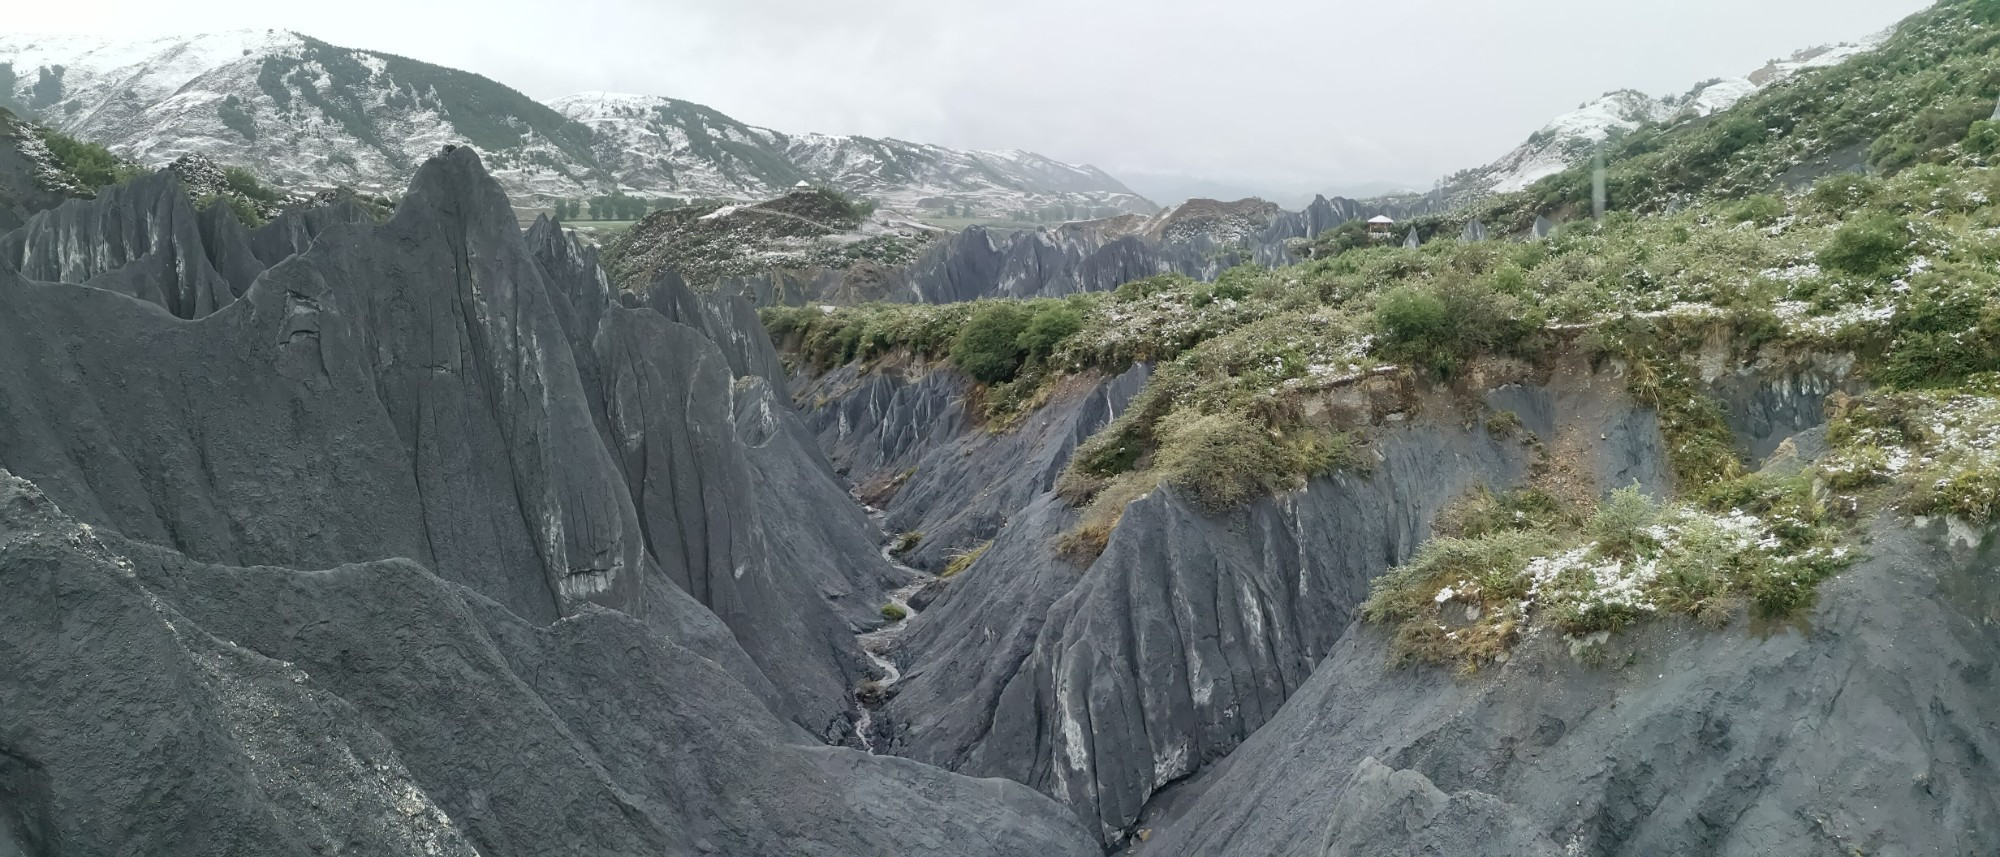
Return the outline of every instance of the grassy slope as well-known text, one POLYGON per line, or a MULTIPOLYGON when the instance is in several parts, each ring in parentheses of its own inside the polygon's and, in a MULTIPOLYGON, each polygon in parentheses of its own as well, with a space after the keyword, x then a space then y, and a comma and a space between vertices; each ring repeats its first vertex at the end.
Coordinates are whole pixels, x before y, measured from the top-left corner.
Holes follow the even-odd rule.
MULTIPOLYGON (((1306 405, 1329 391, 1383 371, 1448 378, 1472 360, 1493 354, 1540 362, 1563 350, 1625 362, 1633 399, 1659 409, 1680 484, 1711 488, 1663 505, 1630 498, 1619 508, 1554 507, 1518 526, 1467 526, 1382 584, 1369 613, 1402 629, 1400 653, 1474 666, 1498 654, 1534 621, 1584 636, 1663 611, 1725 617, 1738 604, 1778 617, 1810 604, 1813 583, 1842 566, 1838 509, 1890 502, 1907 512, 1989 519, 2000 509, 2000 454, 1987 449, 2000 353, 2000 175, 1985 166, 2000 142, 2000 129, 1982 123, 1999 92, 2000 0, 1944 3, 1911 19, 1879 53, 1792 80, 1705 121, 1639 132, 1615 144, 1608 162, 1613 214, 1601 224, 1573 221, 1550 240, 1525 243, 1436 241, 1419 248, 1361 248, 1277 270, 1233 269, 1212 285, 1168 276, 1128 284, 1114 293, 1030 302, 1013 312, 980 305, 767 309, 766 322, 798 361, 827 366, 908 350, 978 368, 999 425, 1063 373, 1154 361, 1156 376, 1125 414, 1079 448, 1060 489, 1087 511, 1065 546, 1085 555, 1099 548, 1128 500, 1164 482, 1219 510, 1347 463, 1366 433, 1306 405), (1747 355, 1840 349, 1861 356, 1860 371, 1883 392, 1842 405, 1834 455, 1816 471, 1788 480, 1746 475, 1716 404, 1693 381, 1686 355, 1718 333, 1747 355), (1887 178, 1835 175, 1791 196, 1762 195, 1802 165, 1841 151, 1865 151, 1887 178), (1006 338, 1028 318, 1073 311, 1082 322, 1052 345, 1006 338), (1450 609, 1465 634, 1439 627, 1450 609)), ((1560 214, 1588 203, 1589 170, 1572 170, 1472 213, 1514 232, 1544 211, 1560 214)), ((1544 503, 1533 497, 1487 498, 1487 506, 1544 503)))

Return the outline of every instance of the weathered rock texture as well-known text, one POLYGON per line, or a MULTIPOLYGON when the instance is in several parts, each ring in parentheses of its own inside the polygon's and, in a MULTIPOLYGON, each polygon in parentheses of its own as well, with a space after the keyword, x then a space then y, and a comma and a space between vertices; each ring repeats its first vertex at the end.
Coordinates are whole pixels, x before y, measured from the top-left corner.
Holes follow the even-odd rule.
POLYGON ((866 670, 852 637, 857 609, 898 581, 858 509, 805 510, 848 502, 810 437, 750 361, 759 332, 729 307, 705 310, 700 328, 646 306, 618 306, 591 254, 543 223, 523 238, 503 195, 468 148, 425 163, 393 220, 381 226, 339 210, 291 215, 253 234, 193 211, 175 183, 156 178, 44 213, 2 239, 12 265, 0 267, 0 588, 0 752, 0 853, 371 854, 1085 854, 1089 839, 1057 805, 1023 788, 817 744, 850 733, 851 688, 866 670))
MULTIPOLYGON (((1334 395, 1326 405, 1373 415, 1375 439, 1366 475, 1338 474, 1221 518, 1202 514, 1164 488, 1130 505, 1103 555, 1083 569, 1056 555, 1055 542, 1075 517, 1053 494, 1030 494, 1023 506, 1013 488, 1048 491, 1047 481, 992 479, 991 495, 1008 497, 987 552, 912 623, 894 656, 905 673, 873 723, 878 747, 957 770, 1023 781, 1068 803, 1110 844, 1135 832, 1149 801, 1172 784, 1217 762, 1273 717, 1343 643, 1371 579, 1419 548, 1438 509, 1475 484, 1503 487, 1521 482, 1542 453, 1519 437, 1495 437, 1457 395, 1422 396, 1359 389, 1334 395)), ((945 371, 832 373, 806 388, 801 399, 823 405, 808 415, 832 456, 866 485, 890 480, 890 521, 904 508, 932 527, 956 521, 934 498, 950 496, 952 508, 978 508, 982 497, 933 493, 981 471, 984 449, 1008 449, 1018 471, 1040 473, 1007 435, 981 433, 960 416, 964 383, 945 371), (918 427, 950 425, 940 437, 918 427)), ((1549 452, 1551 488, 1594 494, 1635 482, 1657 496, 1674 488, 1656 416, 1627 403, 1617 371, 1566 364, 1537 382, 1501 365, 1466 383, 1486 390, 1484 412, 1512 411, 1549 452)), ((1825 395, 1854 385, 1845 362, 1824 356, 1770 356, 1741 365, 1717 357, 1707 379, 1724 402, 1747 452, 1765 455, 1791 434, 1820 422, 1825 395)), ((1484 818, 1494 838, 1514 835, 1486 806, 1447 802, 1425 811, 1444 817, 1484 818)), ((1436 798, 1393 777, 1398 801, 1436 798)), ((1367 842, 1369 823, 1357 818, 1356 842, 1367 842)), ((1050 415, 1070 414, 1057 396, 1050 415)), ((1388 797, 1354 808, 1364 815, 1388 797)))
POLYGON ((1944 523, 1915 529, 1887 519, 1873 528, 1868 561, 1822 586, 1822 603, 1800 627, 1762 629, 1742 623, 1719 632, 1667 622, 1613 640, 1603 668, 1578 664, 1560 639, 1542 638, 1506 665, 1468 682, 1434 669, 1387 671, 1385 633, 1353 627, 1284 711, 1215 771, 1196 780, 1163 811, 1140 854, 1289 855, 1472 853, 1500 855, 1795 854, 1973 855, 2000 852, 2000 800, 1993 788, 2000 692, 1991 674, 2000 654, 2000 561, 1990 541, 1976 548, 1948 537, 1944 523))
POLYGON ((1015 423, 991 431, 984 426, 970 401, 971 381, 955 370, 940 365, 916 365, 859 375, 849 367, 812 380, 799 395, 808 402, 824 399, 826 406, 808 412, 804 418, 839 471, 851 477, 865 500, 881 505, 889 531, 922 536, 903 559, 918 567, 938 571, 953 557, 992 539, 1012 517, 1051 489, 1077 445, 1116 416, 1145 383, 1150 371, 1142 365, 1110 379, 1094 373, 1066 380, 1045 405, 1015 423))
POLYGON ((1060 808, 1018 784, 970 780, 917 764, 814 744, 772 715, 729 671, 624 613, 586 606, 551 627, 534 623, 405 559, 310 570, 210 565, 70 520, 30 484, 0 471, 0 582, 13 597, 0 601, 11 668, 0 685, 0 845, 34 857, 72 853, 517 855, 596 854, 1094 854, 1060 808))

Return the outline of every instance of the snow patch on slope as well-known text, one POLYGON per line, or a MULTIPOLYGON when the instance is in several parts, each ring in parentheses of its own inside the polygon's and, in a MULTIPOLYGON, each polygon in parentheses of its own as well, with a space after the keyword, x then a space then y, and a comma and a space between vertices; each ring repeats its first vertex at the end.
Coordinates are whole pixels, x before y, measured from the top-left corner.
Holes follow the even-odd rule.
POLYGON ((1647 124, 1702 117, 1723 111, 1764 88, 1782 82, 1806 70, 1835 66, 1878 46, 1894 32, 1892 28, 1855 42, 1800 51, 1788 59, 1773 61, 1750 75, 1707 82, 1682 95, 1657 97, 1633 90, 1614 91, 1580 106, 1577 110, 1558 116, 1519 147, 1492 163, 1448 179, 1452 195, 1516 192, 1583 161, 1599 145, 1616 133, 1628 132, 1647 124))

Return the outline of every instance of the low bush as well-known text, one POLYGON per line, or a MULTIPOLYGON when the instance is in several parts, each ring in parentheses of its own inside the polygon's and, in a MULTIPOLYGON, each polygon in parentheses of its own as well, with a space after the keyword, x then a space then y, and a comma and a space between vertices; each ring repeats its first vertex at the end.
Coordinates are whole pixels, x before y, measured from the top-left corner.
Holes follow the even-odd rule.
MULTIPOLYGON (((1783 478, 1755 476, 1716 487, 1706 499, 1725 505, 1714 512, 1689 503, 1657 504, 1632 487, 1615 492, 1577 529, 1565 515, 1504 519, 1499 527, 1435 539, 1408 562, 1377 579, 1362 610, 1366 620, 1395 627, 1391 661, 1455 664, 1463 673, 1500 658, 1531 625, 1543 624, 1578 641, 1593 633, 1615 631, 1655 614, 1685 614, 1712 626, 1726 623, 1737 605, 1748 601, 1758 615, 1776 620, 1792 616, 1813 602, 1817 584, 1852 561, 1806 476, 1783 478)), ((1499 502, 1488 495, 1472 504, 1490 506, 1499 502)), ((1572 646, 1581 657, 1593 647, 1572 646)), ((1470 520, 1491 520, 1475 513, 1470 520)))
POLYGON ((1974 123, 1969 128, 1963 144, 1967 153, 1983 157, 1989 157, 2000 153, 2000 121, 1990 120, 1982 120, 1974 123))
POLYGON ((1461 274, 1414 285, 1397 286, 1385 293, 1375 307, 1376 350, 1390 360, 1424 369, 1449 378, 1465 360, 1484 354, 1530 355, 1536 350, 1546 322, 1545 313, 1528 301, 1461 274))
POLYGON ((1013 302, 996 301, 986 303, 974 310, 952 343, 949 357, 952 363, 973 378, 984 383, 997 383, 1011 380, 1019 369, 1026 352, 1020 344, 1034 315, 1021 305, 1013 302))
POLYGON ((1912 235, 1907 221, 1889 214, 1876 212, 1864 215, 1839 227, 1817 254, 1818 263, 1829 269, 1864 277, 1887 278, 1903 272, 1912 254, 1912 235))
POLYGON ((1081 308, 1067 303, 1047 303, 1036 309, 1016 340, 1016 349, 1032 360, 1046 360, 1062 342, 1075 334, 1083 328, 1084 316, 1081 308))
POLYGON ((56 167, 85 189, 94 190, 126 182, 142 174, 143 170, 121 159, 99 144, 82 141, 48 129, 38 129, 41 139, 48 149, 56 167))
POLYGON ((1774 222, 1786 214, 1787 208, 1784 200, 1769 194, 1759 194, 1746 198, 1730 210, 1730 218, 1736 222, 1766 225, 1774 222))

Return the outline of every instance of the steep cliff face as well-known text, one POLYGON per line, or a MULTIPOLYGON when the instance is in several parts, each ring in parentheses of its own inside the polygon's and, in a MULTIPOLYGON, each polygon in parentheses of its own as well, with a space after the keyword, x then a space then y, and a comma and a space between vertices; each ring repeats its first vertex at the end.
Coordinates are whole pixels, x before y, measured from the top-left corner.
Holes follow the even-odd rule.
POLYGON ((919 364, 863 375, 844 368, 816 379, 799 393, 801 399, 826 403, 805 413, 804 420, 839 471, 849 476, 863 500, 880 506, 890 532, 915 534, 917 542, 902 558, 918 568, 941 570, 954 558, 994 538, 1015 515, 1051 489, 1077 444, 1118 415, 1150 374, 1142 365, 1110 379, 1094 373, 1068 380, 1035 412, 1003 428, 988 431, 975 408, 971 381, 949 367, 919 364))
POLYGON ((24 227, 0 238, 0 264, 28 279, 93 285, 149 301, 182 318, 201 318, 230 303, 236 296, 232 282, 218 271, 209 255, 210 237, 217 257, 248 261, 252 256, 241 229, 204 236, 203 223, 173 175, 164 171, 102 191, 101 200, 75 200, 33 216, 24 227))
MULTIPOLYGON (((0 269, 0 584, 8 593, 0 639, 26 660, 0 677, 0 846, 34 855, 120 851, 315 853, 338 846, 384 853, 886 853, 908 847, 953 854, 1088 853, 1087 839, 1056 805, 1030 791, 821 745, 850 734, 851 688, 864 669, 851 633, 899 576, 875 551, 875 532, 858 509, 806 514, 846 499, 805 430, 748 362, 741 378, 715 334, 740 356, 761 333, 727 308, 701 309, 708 333, 645 306, 619 306, 591 253, 544 223, 522 240, 502 192, 469 149, 428 161, 392 221, 379 225, 337 211, 296 215, 249 236, 214 219, 141 234, 184 259, 243 276, 267 258, 271 266, 195 320, 85 282, 43 282, 0 269)), ((162 283, 144 253, 112 258, 83 224, 144 222, 148 211, 188 212, 171 180, 112 192, 3 239, 60 278, 162 283)))
MULTIPOLYGON (((1316 478, 1305 488, 1217 518, 1164 487, 1128 506, 1102 555, 1082 566, 1057 552, 1058 538, 1076 519, 1032 464, 1039 450, 1066 459, 1070 447, 977 429, 963 413, 969 385, 948 371, 834 371, 801 392, 822 443, 864 490, 882 492, 892 528, 923 532, 911 561, 928 567, 990 538, 991 544, 910 625, 891 656, 903 670, 890 698, 873 717, 876 747, 955 770, 1027 783, 1069 804, 1110 845, 1153 823, 1146 808, 1165 790, 1216 765, 1268 722, 1345 646, 1369 581, 1422 546, 1440 509, 1475 485, 1502 488, 1523 483, 1534 470, 1590 494, 1633 483, 1658 496, 1674 489, 1667 448, 1654 413, 1626 402, 1618 370, 1565 361, 1553 374, 1529 378, 1503 366, 1464 383, 1485 391, 1483 404, 1468 411, 1462 394, 1387 393, 1401 406, 1378 409, 1363 471, 1316 478), (1511 412, 1526 435, 1496 436, 1481 413, 1511 412), (1003 449, 1015 475, 984 473, 984 455, 1003 449), (983 492, 951 493, 969 473, 983 492)), ((1821 423, 1828 394, 1855 388, 1851 361, 1823 354, 1747 363, 1717 361, 1704 378, 1721 401, 1745 453, 1766 456, 1788 437, 1821 423)), ((1069 429, 1098 422, 1092 416, 1058 394, 1042 416, 1069 429)), ((1115 414, 1114 398, 1138 379, 1121 379, 1091 391, 1115 414)), ((1364 668, 1381 672, 1385 654, 1364 668)))
POLYGON ((1287 709, 1212 774, 1196 779, 1144 823, 1157 826, 1139 854, 1310 855, 1425 852, 1515 855, 1687 853, 1737 854, 1984 854, 2000 848, 1993 789, 1995 685, 1989 674, 2000 652, 1994 597, 1995 557, 1987 534, 1951 535, 1941 521, 1911 529, 1886 519, 1871 528, 1870 559, 1823 586, 1823 604, 1799 627, 1713 631, 1670 624, 1617 640, 1599 669, 1578 664, 1560 639, 1543 639, 1490 676, 1466 682, 1434 670, 1385 670, 1386 639, 1372 628, 1352 628, 1287 709))
POLYGON ((305 570, 211 565, 78 523, 24 481, 0 472, 0 580, 16 595, 0 605, 8 647, 22 656, 0 685, 7 728, 1 741, 0 844, 27 855, 116 852, 304 855, 357 847, 374 854, 887 854, 910 848, 953 855, 1095 854, 1052 802, 1018 785, 968 780, 918 765, 814 744, 770 714, 729 668, 682 645, 697 629, 670 636, 626 614, 585 606, 555 625, 536 624, 405 559, 305 570))

